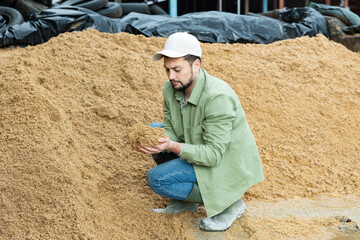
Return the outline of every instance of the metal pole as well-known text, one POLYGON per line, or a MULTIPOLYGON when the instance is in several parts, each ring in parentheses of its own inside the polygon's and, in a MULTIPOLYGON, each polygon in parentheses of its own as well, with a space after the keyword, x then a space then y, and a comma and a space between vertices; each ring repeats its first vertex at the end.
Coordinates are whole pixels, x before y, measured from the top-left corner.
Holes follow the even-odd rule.
POLYGON ((249 11, 249 0, 245 0, 245 16, 249 11))
POLYGON ((177 0, 169 0, 169 15, 172 17, 177 17, 177 0))
POLYGON ((263 12, 267 12, 268 8, 268 0, 263 0, 263 12))
POLYGON ((325 4, 327 5, 331 5, 331 0, 325 0, 325 4))
POLYGON ((219 11, 222 12, 222 0, 219 0, 219 11))
POLYGON ((344 7, 345 8, 349 7, 348 6, 348 0, 345 0, 344 7))
POLYGON ((237 14, 242 14, 240 13, 241 9, 241 7, 240 4, 241 6, 241 1, 239 0, 237 0, 237 14))

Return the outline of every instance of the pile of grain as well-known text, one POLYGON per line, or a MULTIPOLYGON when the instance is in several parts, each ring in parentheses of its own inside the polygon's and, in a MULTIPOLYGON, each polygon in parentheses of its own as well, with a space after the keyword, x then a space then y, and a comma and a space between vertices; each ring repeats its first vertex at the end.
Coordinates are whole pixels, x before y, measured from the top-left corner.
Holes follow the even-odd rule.
MULTIPOLYGON (((126 139, 126 127, 138 123, 148 123, 162 120, 162 87, 167 78, 161 61, 153 63, 151 59, 152 54, 162 48, 166 40, 130 35, 125 33, 113 34, 100 33, 94 30, 63 34, 42 45, 12 50, 1 57, 0 80, 0 236, 5 239, 193 239, 197 230, 194 226, 198 218, 204 217, 204 210, 195 214, 185 213, 177 216, 152 213, 151 208, 164 206, 168 201, 152 192, 146 182, 146 172, 155 165, 151 157, 132 150, 126 139)), ((238 94, 257 142, 263 163, 266 180, 253 188, 244 196, 247 201, 256 199, 273 201, 292 197, 315 197, 325 194, 334 196, 351 195, 360 196, 359 176, 360 126, 360 54, 351 52, 341 45, 328 41, 323 35, 312 38, 306 37, 278 42, 269 45, 233 44, 203 44, 203 67, 211 74, 228 82, 238 94)))

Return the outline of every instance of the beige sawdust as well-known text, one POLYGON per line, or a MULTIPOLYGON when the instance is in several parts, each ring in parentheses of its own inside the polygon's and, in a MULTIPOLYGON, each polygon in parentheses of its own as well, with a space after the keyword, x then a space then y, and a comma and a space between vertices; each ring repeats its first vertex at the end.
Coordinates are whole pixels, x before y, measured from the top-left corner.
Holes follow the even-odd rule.
MULTIPOLYGON (((126 129, 136 123, 148 124, 162 121, 162 86, 167 79, 161 61, 154 63, 151 59, 152 54, 163 47, 165 39, 130 35, 125 33, 113 34, 99 33, 93 29, 81 32, 64 33, 42 45, 12 50, 1 56, 0 76, 0 236, 4 239, 194 239, 197 230, 198 219, 205 216, 203 209, 195 214, 185 213, 178 216, 152 213, 151 208, 164 206, 169 201, 153 193, 146 183, 146 172, 156 165, 150 156, 133 151, 127 142, 126 129)), ((210 74, 223 79, 231 85, 238 95, 256 139, 263 163, 266 180, 251 189, 245 195, 246 200, 264 200, 273 201, 298 197, 313 198, 324 194, 329 196, 360 195, 359 177, 360 121, 360 54, 351 52, 342 45, 329 41, 323 35, 312 38, 307 37, 277 42, 269 45, 237 44, 203 44, 203 66, 210 74)), ((283 235, 299 239, 311 236, 313 225, 325 226, 316 220, 304 225, 299 232, 293 221, 303 222, 295 219, 249 219, 245 216, 243 220, 237 221, 231 230, 253 239, 267 237, 271 240, 283 235), (270 235, 265 235, 261 221, 270 222, 270 235)))
POLYGON ((128 140, 138 148, 139 148, 143 145, 149 146, 147 145, 149 145, 148 141, 150 141, 152 144, 157 145, 159 144, 158 139, 160 138, 164 138, 166 137, 165 133, 165 129, 161 128, 154 128, 142 123, 137 123, 127 129, 127 134, 128 140))

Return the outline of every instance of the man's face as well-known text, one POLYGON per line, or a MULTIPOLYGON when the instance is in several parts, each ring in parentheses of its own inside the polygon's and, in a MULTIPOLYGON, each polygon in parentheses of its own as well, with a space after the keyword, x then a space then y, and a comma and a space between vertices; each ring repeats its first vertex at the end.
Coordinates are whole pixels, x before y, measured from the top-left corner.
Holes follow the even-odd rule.
POLYGON ((190 86, 194 83, 194 73, 193 66, 190 65, 188 61, 184 60, 182 57, 178 58, 170 58, 164 57, 164 66, 169 79, 173 86, 174 90, 180 91, 184 91, 190 86))

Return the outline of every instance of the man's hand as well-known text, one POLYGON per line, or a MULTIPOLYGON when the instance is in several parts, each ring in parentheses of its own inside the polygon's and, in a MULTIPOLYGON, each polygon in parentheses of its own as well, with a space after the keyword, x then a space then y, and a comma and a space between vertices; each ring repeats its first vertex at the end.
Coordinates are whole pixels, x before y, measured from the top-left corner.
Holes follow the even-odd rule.
POLYGON ((165 138, 159 138, 158 140, 159 144, 158 145, 154 145, 152 142, 148 141, 149 146, 142 145, 141 148, 139 148, 140 151, 145 153, 148 154, 156 154, 166 150, 173 152, 176 154, 180 154, 181 150, 181 143, 178 143, 171 140, 170 139, 169 137, 165 138))
POLYGON ((165 150, 168 150, 170 146, 171 142, 172 141, 168 138, 159 138, 158 141, 159 141, 159 145, 154 145, 152 142, 148 141, 148 146, 143 145, 138 149, 141 151, 148 154, 154 154, 159 153, 165 150))

